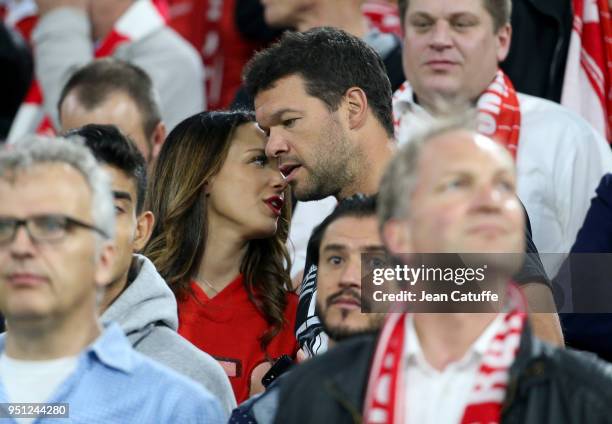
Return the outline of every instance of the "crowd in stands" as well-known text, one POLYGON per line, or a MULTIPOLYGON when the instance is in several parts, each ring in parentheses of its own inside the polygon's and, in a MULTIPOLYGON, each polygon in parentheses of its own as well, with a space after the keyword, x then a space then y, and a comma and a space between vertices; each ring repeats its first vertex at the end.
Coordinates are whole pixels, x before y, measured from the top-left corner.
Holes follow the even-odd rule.
POLYGON ((159 423, 612 423, 612 148, 612 0, 0 0, 0 63, 3 73, 0 101, 0 422, 159 423))

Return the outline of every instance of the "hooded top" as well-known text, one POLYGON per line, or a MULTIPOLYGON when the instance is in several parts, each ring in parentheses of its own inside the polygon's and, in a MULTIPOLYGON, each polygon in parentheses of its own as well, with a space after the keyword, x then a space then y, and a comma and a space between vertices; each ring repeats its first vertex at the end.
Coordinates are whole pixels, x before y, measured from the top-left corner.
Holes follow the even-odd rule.
POLYGON ((173 293, 149 259, 141 255, 134 255, 135 278, 129 281, 125 289, 103 314, 101 318, 103 322, 114 321, 118 323, 136 350, 155 360, 196 381, 218 397, 227 415, 237 405, 227 376, 222 367, 209 355, 194 346, 176 332, 178 326, 177 303, 173 293))

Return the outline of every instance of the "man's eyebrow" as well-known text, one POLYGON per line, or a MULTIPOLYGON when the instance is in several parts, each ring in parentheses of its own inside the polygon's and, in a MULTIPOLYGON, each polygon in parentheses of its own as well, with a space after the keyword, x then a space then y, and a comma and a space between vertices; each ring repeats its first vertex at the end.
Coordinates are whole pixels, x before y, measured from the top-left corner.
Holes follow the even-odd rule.
POLYGON ((409 18, 414 17, 420 17, 424 18, 433 19, 433 16, 428 13, 424 11, 415 11, 411 13, 408 16, 409 18))
POLYGON ((462 17, 466 17, 464 16, 478 18, 478 15, 472 12, 468 11, 458 11, 460 12, 455 12, 449 15, 450 19, 456 19, 462 17))
POLYGON ((384 252, 386 251, 384 246, 382 245, 369 245, 368 246, 364 246, 361 250, 365 253, 375 253, 384 252))
POLYGON ((119 200, 124 200, 133 201, 131 194, 128 192, 123 191, 119 191, 113 190, 113 195, 114 199, 119 200))
POLYGON ((288 113, 299 113, 302 111, 290 108, 284 108, 274 112, 270 117, 270 121, 274 122, 278 121, 283 114, 288 113))
POLYGON ((323 250, 324 252, 327 251, 341 251, 346 250, 346 246, 345 246, 341 244, 332 244, 334 243, 323 246, 323 250))

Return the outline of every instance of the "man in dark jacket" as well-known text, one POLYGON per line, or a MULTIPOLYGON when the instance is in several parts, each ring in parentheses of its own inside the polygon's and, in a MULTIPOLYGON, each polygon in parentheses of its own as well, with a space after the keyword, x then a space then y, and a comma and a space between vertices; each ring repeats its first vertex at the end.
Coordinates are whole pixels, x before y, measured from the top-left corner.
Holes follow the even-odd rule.
MULTIPOLYGON (((502 146, 467 127, 465 117, 454 119, 436 123, 415 137, 391 162, 383 178, 379 194, 378 213, 383 242, 394 257, 404 263, 410 257, 401 252, 422 253, 426 252, 473 253, 471 260, 462 255, 464 266, 474 268, 480 260, 488 265, 480 289, 493 289, 496 284, 503 287, 505 296, 475 303, 468 312, 478 310, 482 313, 454 313, 461 304, 452 300, 434 305, 438 311, 445 306, 447 313, 390 314, 378 338, 367 337, 352 340, 299 367, 283 381, 275 423, 359 422, 372 423, 446 423, 469 422, 534 423, 612 422, 612 369, 588 354, 554 348, 533 337, 526 318, 524 301, 515 287, 506 284, 520 264, 523 242, 523 215, 516 194, 516 173, 512 158, 502 146), (494 257, 476 252, 503 252, 508 254, 494 257), (477 307, 487 307, 488 313, 477 307)), ((446 283, 419 278, 414 285, 421 300, 444 284, 463 294, 468 294, 456 276, 446 283)), ((410 302, 426 311, 433 305, 422 302, 410 302)))
MULTIPOLYGON (((510 388, 507 392, 502 413, 502 423, 530 424, 555 423, 603 423, 612 422, 610 414, 610 402, 612 398, 611 380, 612 376, 610 369, 592 356, 579 352, 554 348, 534 337, 528 325, 521 337, 521 346, 516 359, 510 370, 510 388)), ((343 343, 321 357, 311 360, 294 370, 282 387, 284 388, 279 400, 280 406, 275 423, 355 423, 362 422, 363 403, 370 365, 377 341, 374 336, 363 336, 343 343)), ((443 408, 444 398, 435 398, 436 402, 443 408)))

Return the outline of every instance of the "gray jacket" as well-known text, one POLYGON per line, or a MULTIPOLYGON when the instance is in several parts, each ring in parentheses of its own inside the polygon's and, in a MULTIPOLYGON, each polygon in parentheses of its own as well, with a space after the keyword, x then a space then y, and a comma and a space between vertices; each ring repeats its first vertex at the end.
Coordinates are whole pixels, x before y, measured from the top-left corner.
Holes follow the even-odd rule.
MULTIPOLYGON (((141 67, 151 78, 160 98, 161 114, 169 132, 180 121, 205 109, 204 88, 204 74, 202 62, 194 48, 169 27, 164 27, 136 41, 126 43, 117 48, 113 56, 141 67)), ((61 91, 71 74, 75 69, 88 63, 94 59, 94 48, 91 38, 91 26, 87 15, 75 8, 63 7, 46 14, 39 22, 32 35, 35 58, 35 73, 44 94, 45 110, 57 122, 57 104, 61 91)))
POLYGON ((133 255, 138 272, 137 276, 103 314, 101 318, 103 322, 116 321, 121 327, 136 350, 188 377, 201 384, 221 401, 222 406, 228 415, 236 405, 235 397, 228 378, 220 364, 209 355, 201 351, 177 333, 178 324, 177 305, 174 295, 149 259, 141 255, 133 255))

